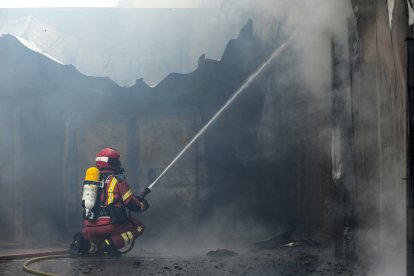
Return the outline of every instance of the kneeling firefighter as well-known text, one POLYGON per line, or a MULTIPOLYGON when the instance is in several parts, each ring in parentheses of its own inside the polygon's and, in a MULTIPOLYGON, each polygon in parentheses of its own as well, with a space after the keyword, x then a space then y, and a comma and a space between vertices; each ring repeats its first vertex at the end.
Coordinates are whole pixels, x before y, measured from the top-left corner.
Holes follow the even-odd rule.
POLYGON ((70 247, 70 252, 71 256, 99 253, 99 252, 113 256, 120 256, 121 252, 118 249, 131 244, 144 232, 144 225, 138 220, 127 215, 127 210, 137 212, 142 212, 149 208, 148 202, 143 197, 134 195, 129 186, 125 178, 124 170, 121 165, 120 158, 120 154, 117 150, 110 148, 104 148, 96 155, 96 167, 89 168, 86 172, 82 202, 82 206, 84 209, 84 226, 81 233, 76 233, 73 241, 70 247))

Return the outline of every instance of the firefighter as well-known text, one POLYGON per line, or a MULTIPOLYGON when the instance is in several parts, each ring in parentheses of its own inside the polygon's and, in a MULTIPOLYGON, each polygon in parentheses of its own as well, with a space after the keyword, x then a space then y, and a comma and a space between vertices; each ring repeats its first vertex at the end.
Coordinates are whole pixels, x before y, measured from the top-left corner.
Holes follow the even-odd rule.
MULTIPOLYGON (((96 168, 99 169, 99 183, 102 183, 101 187, 97 189, 96 200, 91 211, 86 216, 84 212, 84 226, 81 233, 76 233, 73 241, 70 247, 70 254, 74 256, 101 252, 108 255, 118 257, 122 255, 119 249, 132 243, 143 233, 145 227, 139 220, 127 215, 127 211, 142 212, 149 208, 148 202, 142 197, 133 194, 125 178, 124 170, 121 165, 120 158, 120 154, 117 150, 110 148, 104 148, 96 155, 96 168)), ((83 199, 82 205, 85 209, 85 200, 83 199)))

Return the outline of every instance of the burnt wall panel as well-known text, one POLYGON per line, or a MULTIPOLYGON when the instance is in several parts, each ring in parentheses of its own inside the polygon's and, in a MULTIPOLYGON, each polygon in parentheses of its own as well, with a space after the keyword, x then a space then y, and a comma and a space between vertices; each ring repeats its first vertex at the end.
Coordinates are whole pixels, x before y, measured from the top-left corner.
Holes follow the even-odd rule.
POLYGON ((392 29, 389 27, 387 1, 357 1, 352 1, 355 10, 359 39, 359 48, 358 65, 353 68, 358 79, 353 79, 353 90, 355 137, 356 171, 358 229, 358 249, 359 257, 367 263, 370 271, 375 274, 380 272, 396 275, 405 275, 405 202, 404 198, 405 189, 402 175, 404 175, 405 151, 404 131, 405 125, 404 88, 405 84, 404 63, 404 41, 408 26, 407 21, 407 1, 395 1, 394 17, 392 29))
MULTIPOLYGON (((329 128, 324 131, 319 131, 314 124, 324 122, 316 116, 308 116, 308 118, 315 120, 314 123, 308 121, 310 128, 305 128, 306 134, 302 133, 299 137, 303 137, 299 140, 299 153, 297 161, 299 169, 297 171, 299 192, 297 200, 299 211, 298 217, 300 228, 307 233, 316 238, 331 238, 332 234, 332 225, 333 221, 332 204, 333 188, 332 184, 330 147, 331 143, 331 133, 329 128)), ((325 114, 330 115, 327 111, 325 114)))
MULTIPOLYGON (((195 204, 198 198, 197 159, 197 144, 193 144, 153 187, 154 193, 150 194, 151 209, 147 212, 142 214, 142 218, 147 224, 151 226, 152 231, 148 234, 147 238, 167 237, 164 241, 173 243, 176 239, 172 238, 177 233, 183 234, 187 231, 192 231, 190 220, 193 214, 195 204), (182 229, 182 225, 187 225, 186 229, 182 229)), ((194 121, 197 116, 191 115, 177 115, 171 114, 160 116, 144 116, 139 118, 136 123, 138 133, 136 141, 139 145, 138 159, 140 164, 139 184, 141 189, 151 184, 173 160, 178 154, 188 143, 192 139, 196 132, 194 121)))

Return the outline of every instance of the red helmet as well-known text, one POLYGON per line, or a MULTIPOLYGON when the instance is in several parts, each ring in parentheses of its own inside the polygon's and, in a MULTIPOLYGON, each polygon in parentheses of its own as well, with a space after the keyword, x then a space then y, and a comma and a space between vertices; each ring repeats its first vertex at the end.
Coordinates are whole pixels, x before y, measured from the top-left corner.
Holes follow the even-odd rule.
POLYGON ((109 170, 113 171, 117 170, 121 168, 120 155, 120 153, 116 150, 112 148, 105 148, 98 152, 98 153, 96 157, 96 167, 100 170, 109 170))

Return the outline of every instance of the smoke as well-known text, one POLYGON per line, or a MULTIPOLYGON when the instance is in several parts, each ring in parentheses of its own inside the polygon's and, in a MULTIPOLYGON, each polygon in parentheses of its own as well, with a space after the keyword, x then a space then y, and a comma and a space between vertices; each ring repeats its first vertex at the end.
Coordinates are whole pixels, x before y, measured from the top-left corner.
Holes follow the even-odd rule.
POLYGON ((0 33, 21 36, 36 47, 65 64, 72 64, 82 73, 92 76, 107 76, 122 86, 131 86, 135 84, 136 80, 142 78, 150 85, 156 85, 171 72, 188 73, 196 69, 198 56, 204 53, 208 58, 219 59, 228 40, 235 37, 246 20, 240 18, 235 21, 229 21, 219 9, 118 9, 54 10, 50 13, 45 10, 3 10, 3 19, 0 26, 0 33))
POLYGON ((108 76, 122 86, 132 86, 139 77, 151 85, 155 85, 171 72, 187 73, 194 70, 199 56, 204 52, 208 58, 219 59, 228 40, 235 37, 240 27, 251 17, 255 19, 256 34, 263 37, 275 36, 277 25, 274 20, 285 20, 284 28, 297 28, 301 23, 305 35, 309 33, 307 29, 313 26, 320 31, 319 26, 333 26, 339 17, 333 17, 338 13, 337 8, 342 12, 344 4, 313 1, 302 2, 298 1, 260 1, 256 3, 249 1, 224 1, 220 9, 120 9, 98 10, 56 10, 49 12, 42 10, 3 10, 0 33, 8 33, 22 37, 43 51, 66 64, 72 64, 84 74, 96 76, 108 76), (316 6, 318 7, 312 15, 307 10, 316 6), (313 22, 318 18, 318 22, 313 22))
MULTIPOLYGON (((278 88, 284 87, 284 94, 292 94, 295 89, 301 89, 300 96, 307 102, 306 109, 299 112, 285 110, 279 112, 277 108, 287 108, 277 101, 284 101, 293 107, 296 102, 291 102, 276 89, 271 92, 266 92, 266 103, 262 110, 261 125, 259 129, 259 158, 270 160, 271 166, 289 168, 289 158, 298 151, 297 144, 284 138, 281 132, 286 131, 286 127, 304 119, 304 113, 313 116, 312 120, 320 120, 315 133, 309 137, 299 132, 302 141, 310 144, 303 146, 306 154, 296 156, 304 157, 308 154, 315 154, 315 149, 321 156, 314 156, 303 161, 305 169, 295 171, 313 177, 321 175, 307 171, 310 167, 306 162, 317 162, 320 166, 316 170, 326 165, 322 162, 323 154, 331 154, 331 125, 329 120, 321 120, 320 113, 330 117, 332 81, 332 58, 331 54, 332 40, 341 48, 339 59, 350 63, 355 57, 348 54, 355 45, 348 45, 349 22, 355 23, 350 1, 285 1, 252 3, 248 1, 237 1, 237 3, 225 2, 222 9, 232 10, 228 13, 234 16, 242 14, 254 20, 254 33, 264 40, 276 37, 276 32, 288 33, 297 32, 293 49, 296 57, 288 56, 292 53, 286 53, 284 66, 295 73, 277 72, 273 78, 278 84, 278 88), (269 118, 280 118, 284 116, 289 118, 276 122, 269 118), (287 148, 286 152, 281 151, 281 148, 287 148)), ((404 209, 401 203, 404 193, 389 189, 391 181, 395 181, 394 172, 399 170, 394 166, 403 166, 403 160, 392 161, 397 145, 393 144, 380 149, 373 145, 371 149, 361 149, 359 144, 355 150, 377 152, 382 151, 381 168, 374 164, 365 165, 356 163, 358 191, 363 191, 363 187, 372 185, 373 178, 380 170, 382 186, 379 199, 376 191, 370 195, 365 194, 358 200, 360 227, 358 244, 361 257, 373 275, 402 275, 405 271, 403 263, 404 257, 404 209), (371 208, 381 213, 373 219, 367 219, 366 214, 371 208), (402 238, 396 238, 390 225, 397 225, 402 238), (383 172, 384 168, 390 166, 396 168, 392 173, 383 172), (360 173, 364 167, 367 171, 360 173), (390 253, 384 254, 385 249, 390 253), (381 265, 377 266, 380 259, 381 265), (376 204, 380 201, 380 207, 376 204)), ((358 102, 352 111, 359 124, 375 125, 377 120, 387 121, 392 111, 383 108, 381 118, 377 119, 371 116, 373 108, 369 102, 358 102)), ((312 195, 314 189, 319 190, 318 198, 325 198, 326 202, 319 205, 322 210, 336 202, 329 202, 330 193, 329 188, 321 188, 300 186, 296 191, 306 190, 312 195)), ((359 139, 362 130, 371 142, 378 139, 378 134, 373 128, 363 130, 357 128, 355 135, 359 139)), ((310 211, 299 210, 298 220, 306 220, 303 213, 322 220, 328 226, 330 218, 318 217, 310 211)), ((281 176, 274 176, 268 185, 276 185, 274 180, 283 181, 281 176)), ((264 183, 259 183, 257 188, 269 191, 264 183)), ((304 209, 317 205, 307 200, 304 209)), ((350 84, 343 89, 345 93, 350 93, 350 84)), ((307 227, 314 222, 298 222, 307 227)), ((348 64, 345 68, 346 75, 352 65, 348 64)), ((318 230, 329 232, 329 226, 318 230)), ((358 74, 358 68, 352 68, 354 73, 358 74)), ((309 125, 315 125, 314 121, 308 120, 309 125)), ((304 175, 298 178, 302 181, 306 179, 304 175)), ((281 185, 279 192, 286 191, 281 185)), ((326 177, 320 181, 330 181, 326 177)), ((237 212, 231 215, 237 217, 237 212)), ((317 182, 310 181, 313 185, 317 182)))
POLYGON ((326 162, 330 162, 331 124, 320 117, 330 117, 332 74, 332 63, 331 46, 332 36, 343 48, 344 59, 348 59, 348 33, 347 20, 353 14, 349 3, 342 1, 259 1, 225 1, 222 8, 225 12, 228 20, 235 21, 241 18, 253 18, 253 34, 273 48, 290 34, 296 33, 291 48, 279 59, 273 61, 271 71, 257 78, 256 84, 245 94, 254 93, 265 99, 264 104, 258 112, 246 101, 255 97, 247 95, 228 111, 229 115, 223 118, 223 122, 213 126, 210 135, 206 135, 206 142, 215 145, 209 155, 221 154, 209 162, 215 164, 207 170, 213 175, 208 178, 209 188, 205 188, 207 195, 204 202, 207 206, 200 229, 201 240, 207 240, 206 244, 225 243, 232 239, 224 233, 231 231, 232 238, 245 245, 250 240, 267 238, 276 232, 297 226, 298 231, 313 228, 317 231, 328 232, 332 218, 303 210, 314 204, 313 208, 329 208, 331 195, 329 191, 330 179, 329 175, 330 171, 326 171, 326 162), (240 110, 249 115, 257 125, 244 122, 241 128, 246 132, 239 137, 231 124, 240 119, 240 110), (322 198, 320 206, 300 195, 295 196, 295 192, 305 194, 307 190, 316 198, 322 198), (300 183, 308 176, 316 178, 305 185, 300 183), (319 181, 324 182, 325 187, 310 187, 319 181), (323 225, 316 225, 312 219, 321 219, 323 225), (298 98, 307 103, 298 107, 298 98), (245 138, 252 139, 253 146, 249 142, 241 141, 245 138), (308 129, 307 123, 314 127, 314 132, 308 129), (302 169, 297 167, 297 162, 301 162, 302 169), (316 11, 312 14, 308 12, 311 8, 316 11), (303 126, 311 133, 304 133, 303 126), (253 138, 245 134, 252 133, 253 138), (309 157, 312 152, 317 155, 309 157), (302 157, 304 161, 296 161, 302 157), (312 166, 312 162, 319 165, 312 166), (302 199, 306 203, 299 203, 302 199))
MULTIPOLYGON (((1 185, 12 189, 13 199, 23 192, 22 208, 26 211, 3 211, 5 219, 15 226, 4 229, 19 229, 21 238, 31 225, 38 225, 32 231, 43 240, 50 238, 48 229, 71 227, 69 232, 80 228, 80 186, 84 169, 93 164, 93 157, 101 147, 112 146, 121 151, 131 185, 136 193, 154 179, 197 132, 256 69, 260 67, 287 38, 295 34, 287 49, 272 61, 247 89, 210 128, 195 146, 174 165, 149 196, 151 208, 139 217, 147 226, 146 232, 140 239, 143 244, 156 245, 167 253, 189 253, 226 246, 240 247, 291 228, 307 237, 332 237, 336 217, 331 211, 337 202, 333 199, 332 172, 342 175, 341 166, 332 169, 332 94, 349 93, 350 84, 344 84, 333 92, 333 68, 336 61, 341 62, 342 74, 348 75, 352 49, 348 46, 349 22, 354 20, 350 1, 339 0, 226 0, 219 9, 103 10, 57 10, 55 14, 44 10, 22 11, 2 11, 0 31, 20 36, 55 58, 86 74, 97 76, 108 76, 123 86, 132 86, 139 77, 151 85, 160 84, 151 89, 140 81, 130 88, 121 88, 106 78, 88 78, 80 74, 72 67, 48 63, 40 54, 27 53, 8 37, 3 35, 0 73, 4 96, 1 120, 1 148, 10 159, 4 158, 0 162, 1 185), (63 203, 59 208, 51 210, 48 201, 63 203), (335 58, 332 54, 333 42, 340 50, 335 58), (32 216, 32 205, 36 206, 37 214, 32 216), (38 193, 36 182, 45 194, 38 193)), ((368 237, 379 230, 368 223, 361 231, 361 237, 368 237)), ((375 206, 376 197, 362 199, 366 211, 375 206)), ((374 164, 356 185, 364 186, 372 171, 377 169, 374 164)), ((362 103, 358 112, 363 113, 369 125, 374 124, 362 103)), ((377 241, 366 239, 357 241, 368 248, 377 241)), ((345 133, 337 132, 339 142, 348 143, 345 133)), ((375 137, 378 133, 368 132, 367 137, 375 137)), ((393 233, 386 232, 383 241, 393 233)))

